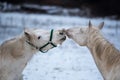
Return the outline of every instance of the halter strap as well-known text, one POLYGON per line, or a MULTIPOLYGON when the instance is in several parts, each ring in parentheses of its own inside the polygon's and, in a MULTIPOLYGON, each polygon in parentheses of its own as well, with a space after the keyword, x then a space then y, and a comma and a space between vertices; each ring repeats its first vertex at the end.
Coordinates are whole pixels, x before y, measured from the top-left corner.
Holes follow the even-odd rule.
POLYGON ((53 28, 50 33, 50 38, 48 42, 41 47, 38 47, 28 41, 26 41, 27 43, 33 47, 37 48, 35 49, 39 49, 39 51, 43 52, 41 53, 45 53, 49 50, 45 51, 41 50, 50 44, 54 47, 51 48, 58 47, 52 42, 53 36, 53 30, 54 32, 53 28))
POLYGON ((52 42, 53 34, 53 30, 52 28, 50 35, 50 39, 49 40, 46 44, 39 48, 39 52, 40 51, 44 53, 48 51, 45 51, 45 52, 41 50, 46 47, 46 46, 50 44, 54 47, 51 48, 53 48, 57 46, 52 42))

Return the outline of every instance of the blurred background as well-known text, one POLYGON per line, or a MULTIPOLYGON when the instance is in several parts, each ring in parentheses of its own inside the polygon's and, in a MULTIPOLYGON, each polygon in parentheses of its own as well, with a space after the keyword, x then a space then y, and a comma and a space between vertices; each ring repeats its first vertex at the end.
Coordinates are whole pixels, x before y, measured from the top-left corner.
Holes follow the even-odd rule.
MULTIPOLYGON (((1 44, 6 40, 10 39, 22 33, 25 27, 32 28, 38 28, 47 30, 56 29, 60 29, 64 28, 66 29, 72 27, 76 27, 80 26, 84 27, 89 25, 88 24, 89 20, 91 20, 93 24, 97 26, 99 23, 104 21, 105 23, 104 27, 101 31, 104 37, 118 49, 120 50, 120 21, 120 17, 119 0, 0 0, 0 44, 1 44)), ((97 68, 92 56, 91 55, 89 51, 86 47, 82 47, 77 44, 72 40, 67 38, 67 40, 60 46, 50 50, 45 54, 43 54, 40 52, 34 55, 32 59, 28 63, 24 71, 23 72, 23 79, 26 80, 103 80, 102 76, 97 68)))
POLYGON ((118 19, 120 15, 119 2, 119 0, 1 0, 0 3, 0 11, 8 12, 9 11, 14 12, 12 11, 27 12, 37 13, 54 14, 61 15, 65 13, 68 15, 73 15, 74 17, 74 15, 90 17, 96 17, 103 16, 101 17, 111 16, 113 18, 118 19), (49 8, 44 8, 45 5, 49 6, 49 8), (56 6, 57 7, 57 11, 54 7, 52 6, 56 6), (63 10, 64 8, 64 12, 63 10))

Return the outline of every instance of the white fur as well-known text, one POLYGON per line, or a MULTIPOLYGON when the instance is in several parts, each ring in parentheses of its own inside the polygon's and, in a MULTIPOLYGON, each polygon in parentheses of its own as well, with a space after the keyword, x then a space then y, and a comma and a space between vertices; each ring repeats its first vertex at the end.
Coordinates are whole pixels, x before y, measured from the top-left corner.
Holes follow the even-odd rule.
POLYGON ((89 22, 89 26, 87 27, 80 27, 68 28, 70 29, 66 30, 66 34, 67 34, 69 38, 71 38, 77 43, 81 46, 86 46, 90 51, 94 59, 96 64, 104 79, 105 80, 120 80, 120 51, 116 49, 113 45, 102 36, 100 32, 100 29, 102 29, 104 24, 103 22, 98 25, 100 26, 96 27, 91 24, 91 22, 89 22))
MULTIPOLYGON (((28 61, 32 58, 33 54, 34 54, 39 51, 39 50, 27 43, 26 41, 28 41, 35 45, 35 46, 40 47, 47 43, 49 41, 50 35, 50 31, 43 30, 39 29, 25 29, 24 33, 23 33, 19 36, 5 42, 0 46, 0 80, 20 80, 22 75, 22 72, 27 64, 28 61), (39 38, 38 40, 38 36, 41 36, 40 40, 39 38)), ((57 44, 61 44, 64 40, 65 39, 65 35, 63 35, 65 34, 61 35, 58 33, 63 32, 63 30, 55 30, 53 33, 53 40, 52 38, 53 43, 57 45, 57 44)), ((51 49, 51 47, 53 46, 49 45, 48 46, 43 49, 43 50, 47 50, 51 49)))

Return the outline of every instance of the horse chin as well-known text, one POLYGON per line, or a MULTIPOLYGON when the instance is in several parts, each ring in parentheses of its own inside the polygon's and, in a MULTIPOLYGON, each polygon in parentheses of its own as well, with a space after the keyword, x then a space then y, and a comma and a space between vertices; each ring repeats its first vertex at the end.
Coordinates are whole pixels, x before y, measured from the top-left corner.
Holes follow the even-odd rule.
POLYGON ((57 45, 58 48, 62 43, 58 44, 57 45))
POLYGON ((45 53, 49 51, 49 50, 53 48, 54 47, 48 47, 50 48, 45 48, 41 51, 45 53))
POLYGON ((66 36, 64 36, 64 37, 60 39, 60 43, 57 45, 61 45, 66 39, 66 36))

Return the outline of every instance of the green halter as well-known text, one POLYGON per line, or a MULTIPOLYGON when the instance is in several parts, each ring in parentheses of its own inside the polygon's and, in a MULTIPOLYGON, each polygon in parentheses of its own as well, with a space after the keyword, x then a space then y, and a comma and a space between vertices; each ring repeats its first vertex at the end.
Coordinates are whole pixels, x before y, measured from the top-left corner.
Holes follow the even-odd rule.
POLYGON ((44 53, 48 51, 49 50, 45 51, 42 51, 42 49, 46 47, 46 46, 50 44, 54 47, 51 48, 58 47, 52 42, 53 34, 53 29, 52 29, 50 34, 50 38, 48 42, 46 44, 39 48, 39 52, 40 51, 44 53))
POLYGON ((48 42, 41 47, 38 47, 34 45, 28 41, 26 41, 26 42, 37 49, 39 49, 39 51, 43 52, 41 53, 45 53, 49 50, 45 51, 41 50, 50 44, 54 47, 51 48, 58 47, 52 42, 53 34, 53 29, 52 29, 50 34, 50 38, 48 42))

